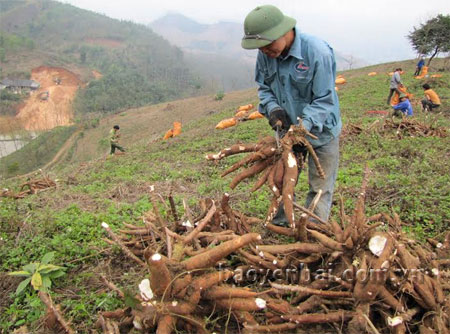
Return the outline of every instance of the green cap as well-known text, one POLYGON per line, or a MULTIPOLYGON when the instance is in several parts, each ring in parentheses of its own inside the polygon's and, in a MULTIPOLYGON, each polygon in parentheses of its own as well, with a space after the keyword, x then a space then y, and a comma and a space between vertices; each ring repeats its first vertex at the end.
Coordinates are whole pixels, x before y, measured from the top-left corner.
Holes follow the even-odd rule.
POLYGON ((272 5, 265 5, 261 6, 258 6, 247 15, 244 22, 244 36, 240 45, 245 49, 257 49, 268 45, 282 36, 295 27, 296 21, 295 19, 284 15, 278 8, 272 5))
POLYGON ((403 98, 407 98, 407 95, 403 93, 402 92, 399 96, 399 99, 403 98))

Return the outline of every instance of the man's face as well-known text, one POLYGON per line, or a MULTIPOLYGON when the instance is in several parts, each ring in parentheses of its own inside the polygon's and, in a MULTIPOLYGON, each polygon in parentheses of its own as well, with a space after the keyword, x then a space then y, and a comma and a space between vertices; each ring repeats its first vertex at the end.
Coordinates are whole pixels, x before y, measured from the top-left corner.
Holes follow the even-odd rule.
POLYGON ((286 42, 284 36, 281 37, 270 44, 266 46, 259 48, 259 50, 269 57, 272 58, 278 58, 286 48, 286 42))

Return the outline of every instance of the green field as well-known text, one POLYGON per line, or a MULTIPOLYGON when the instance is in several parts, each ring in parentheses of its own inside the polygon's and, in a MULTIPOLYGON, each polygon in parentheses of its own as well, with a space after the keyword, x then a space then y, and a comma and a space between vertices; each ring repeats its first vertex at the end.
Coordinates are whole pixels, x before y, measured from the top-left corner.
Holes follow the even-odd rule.
MULTIPOLYGON (((136 289, 136 283, 142 279, 143 271, 136 269, 118 248, 110 246, 101 239, 106 236, 100 225, 104 220, 116 231, 123 222, 138 223, 143 213, 151 209, 148 193, 151 184, 164 197, 172 191, 178 211, 183 212, 183 198, 195 210, 200 198, 220 199, 224 191, 231 193, 231 206, 251 216, 263 218, 269 205, 270 193, 264 188, 254 193, 248 192, 256 180, 243 181, 233 192, 228 186, 233 176, 221 178, 219 174, 239 158, 235 156, 216 163, 206 161, 204 156, 238 142, 250 143, 272 132, 265 119, 239 123, 236 127, 217 131, 213 128, 221 119, 231 117, 238 104, 229 99, 225 106, 208 116, 184 123, 183 132, 179 137, 166 141, 150 141, 144 130, 136 126, 134 135, 142 137, 125 143, 129 149, 126 155, 80 163, 59 166, 48 175, 59 180, 57 188, 18 200, 2 198, 0 204, 0 330, 5 334, 25 324, 31 329, 41 330, 39 320, 45 310, 36 293, 29 289, 17 296, 14 292, 20 280, 11 278, 4 274, 34 261, 39 261, 46 252, 55 251, 55 260, 51 263, 67 267, 67 275, 55 280, 52 292, 53 301, 61 306, 65 315, 81 333, 87 333, 96 321, 96 314, 103 310, 113 310, 123 305, 114 293, 106 290, 98 277, 100 273, 107 273, 116 284, 127 289, 136 289)), ((395 130, 382 133, 367 129, 360 134, 347 136, 341 139, 341 158, 332 215, 337 216, 339 195, 343 198, 348 213, 354 207, 366 163, 373 172, 367 192, 367 214, 396 211, 404 223, 404 230, 419 241, 431 235, 441 240, 450 223, 450 138, 405 136, 399 140, 395 130)), ((403 78, 408 89, 414 96, 413 104, 415 119, 426 124, 450 129, 450 73, 443 60, 436 60, 430 72, 443 74, 441 78, 418 80, 413 78, 414 65, 412 61, 379 65, 342 73, 348 81, 338 92, 344 126, 351 123, 367 128, 381 117, 366 112, 370 110, 389 110, 385 101, 388 93, 389 71, 400 65, 405 71, 403 78), (418 104, 423 95, 421 86, 426 80, 443 99, 439 113, 423 114, 418 104), (367 73, 376 70, 379 74, 370 78, 367 73)), ((296 191, 298 203, 303 203, 308 188, 306 173, 302 173, 296 191)), ((0 187, 18 190, 21 180, 7 180, 0 187)), ((258 104, 256 93, 245 102, 258 104)), ((121 116, 116 115, 108 124, 119 121, 121 116)), ((133 118, 133 111, 128 111, 126 117, 133 118)), ((254 228, 266 234, 260 226, 254 228)), ((161 206, 162 213, 168 209, 161 206)))

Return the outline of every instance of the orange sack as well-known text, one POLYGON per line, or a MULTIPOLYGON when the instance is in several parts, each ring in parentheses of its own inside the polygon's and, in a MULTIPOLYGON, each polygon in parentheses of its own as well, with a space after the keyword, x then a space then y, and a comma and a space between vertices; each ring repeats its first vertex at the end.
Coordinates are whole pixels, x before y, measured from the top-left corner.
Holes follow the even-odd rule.
POLYGON ((218 129, 223 129, 234 126, 237 124, 237 120, 234 118, 229 118, 221 121, 217 124, 215 128, 218 129))
POLYGON ((377 75, 377 72, 372 72, 368 73, 368 76, 373 76, 377 75))
MULTIPOLYGON (((406 94, 409 100, 411 100, 413 96, 413 95, 408 92, 406 86, 401 86, 403 87, 398 87, 398 90, 402 93, 406 94)), ((391 105, 395 105, 399 103, 400 102, 399 95, 396 91, 395 93, 391 99, 391 105)))
POLYGON ((249 120, 252 120, 260 118, 264 118, 264 116, 260 113, 257 111, 255 111, 251 113, 248 117, 249 120))
POLYGON ((342 77, 338 77, 335 81, 336 84, 344 84, 346 83, 346 79, 342 77))
POLYGON ((182 133, 181 132, 182 124, 179 122, 174 122, 173 125, 173 137, 178 136, 178 135, 182 133))
POLYGON ((248 112, 248 110, 240 110, 242 111, 238 111, 235 115, 234 117, 239 118, 244 117, 248 112))
POLYGON ((421 74, 420 75, 415 77, 417 79, 421 79, 425 77, 428 73, 428 66, 423 66, 421 72, 421 74))
POLYGON ((169 139, 169 138, 173 137, 173 130, 171 129, 169 129, 165 134, 163 138, 165 140, 169 139))
POLYGON ((253 108, 253 105, 252 104, 248 104, 246 105, 240 106, 237 111, 249 110, 253 108))

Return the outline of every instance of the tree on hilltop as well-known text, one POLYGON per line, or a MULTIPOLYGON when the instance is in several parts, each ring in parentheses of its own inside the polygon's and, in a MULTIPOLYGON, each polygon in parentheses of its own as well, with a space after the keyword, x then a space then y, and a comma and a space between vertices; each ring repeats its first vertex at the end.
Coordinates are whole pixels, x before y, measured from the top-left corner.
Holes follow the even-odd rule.
POLYGON ((440 14, 435 17, 430 19, 425 23, 421 24, 418 28, 414 27, 412 32, 407 36, 414 49, 420 54, 425 56, 432 54, 428 61, 427 66, 429 66, 433 58, 440 52, 450 52, 450 15, 444 15, 440 14))

